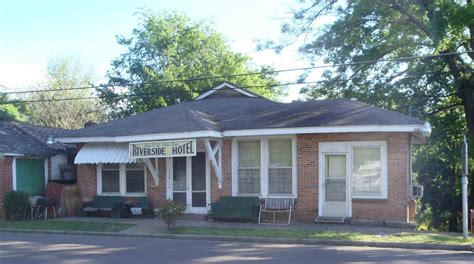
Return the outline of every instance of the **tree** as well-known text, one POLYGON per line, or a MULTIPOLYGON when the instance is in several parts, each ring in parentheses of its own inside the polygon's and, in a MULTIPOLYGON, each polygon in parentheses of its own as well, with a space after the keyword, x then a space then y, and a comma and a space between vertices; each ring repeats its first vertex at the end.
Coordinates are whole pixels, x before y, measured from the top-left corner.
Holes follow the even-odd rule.
MULTIPOLYGON (((415 1, 401 0, 353 1, 317 0, 304 2, 294 11, 292 20, 282 25, 282 32, 288 37, 294 38, 303 36, 306 41, 300 48, 300 52, 312 61, 321 56, 328 63, 340 65, 324 72, 321 83, 306 87, 302 92, 310 98, 324 98, 343 97, 352 98, 408 114, 408 109, 416 109, 418 117, 429 120, 432 124, 434 132, 430 144, 417 151, 416 167, 419 172, 419 180, 428 187, 427 196, 422 200, 425 206, 430 206, 436 210, 452 211, 458 208, 441 203, 445 196, 438 195, 444 184, 449 187, 442 193, 458 194, 459 165, 460 141, 464 133, 469 132, 471 143, 474 138, 474 66, 474 8, 472 0, 463 1, 419 0, 415 1), (427 54, 445 55, 420 59, 395 60, 402 57, 422 56, 427 54), (324 25, 318 23, 323 16, 335 18, 334 22, 324 25), (360 63, 366 61, 378 61, 378 63, 360 63), (430 177, 438 178, 437 183, 430 177)), ((454 220, 450 218, 449 229, 456 229, 454 220)), ((471 200, 474 205, 474 188, 471 188, 471 200)), ((441 217, 441 213, 432 217, 441 217)), ((474 176, 470 182, 474 182, 474 176)))
POLYGON ((33 92, 24 100, 31 101, 36 101, 28 103, 27 108, 27 114, 30 120, 34 124, 69 129, 77 129, 83 127, 86 122, 99 122, 105 119, 105 109, 99 105, 98 99, 79 99, 82 98, 88 98, 94 96, 94 89, 74 89, 80 87, 86 87, 90 86, 93 79, 93 72, 91 68, 83 64, 77 59, 64 56, 60 56, 49 60, 46 67, 46 80, 43 89, 53 90, 48 92, 33 92), (63 98, 69 98, 69 100, 59 100, 63 98))
POLYGON ((186 80, 193 77, 244 74, 253 71, 271 70, 269 67, 252 68, 249 57, 232 51, 222 36, 206 23, 192 21, 186 16, 174 13, 157 14, 149 12, 142 14, 141 23, 134 29, 131 38, 121 36, 117 38, 118 43, 127 48, 127 52, 121 55, 112 62, 112 69, 108 72, 109 82, 107 86, 97 88, 103 101, 112 109, 117 116, 130 115, 182 102, 188 101, 225 80, 230 81, 244 87, 252 86, 248 90, 270 98, 276 98, 281 92, 272 74, 238 76, 224 78, 186 80))
POLYGON ((13 120, 20 121, 26 121, 26 117, 21 113, 21 108, 23 107, 17 107, 16 105, 7 103, 9 100, 7 96, 0 93, 0 121, 15 121, 13 120))

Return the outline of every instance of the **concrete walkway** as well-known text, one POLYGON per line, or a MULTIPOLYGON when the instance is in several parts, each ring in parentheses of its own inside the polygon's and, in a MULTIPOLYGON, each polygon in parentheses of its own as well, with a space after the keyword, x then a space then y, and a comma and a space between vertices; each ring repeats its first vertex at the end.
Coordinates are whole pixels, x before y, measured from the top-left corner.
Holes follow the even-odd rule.
MULTIPOLYGON (((459 236, 461 234, 449 233, 438 233, 422 231, 418 231, 410 229, 387 227, 359 226, 347 224, 321 224, 309 223, 293 222, 289 225, 265 224, 246 223, 226 222, 196 221, 197 220, 176 220, 176 226, 196 227, 219 228, 238 228, 242 229, 246 228, 251 229, 275 229, 313 231, 331 231, 352 232, 356 232, 368 234, 373 234, 382 236, 387 235, 403 233, 409 233, 441 235, 455 235, 459 236)), ((135 224, 135 226, 126 230, 119 232, 125 234, 149 235, 166 233, 166 224, 160 219, 114 219, 102 217, 67 217, 65 218, 59 218, 58 221, 84 221, 116 223, 122 223, 135 224)))

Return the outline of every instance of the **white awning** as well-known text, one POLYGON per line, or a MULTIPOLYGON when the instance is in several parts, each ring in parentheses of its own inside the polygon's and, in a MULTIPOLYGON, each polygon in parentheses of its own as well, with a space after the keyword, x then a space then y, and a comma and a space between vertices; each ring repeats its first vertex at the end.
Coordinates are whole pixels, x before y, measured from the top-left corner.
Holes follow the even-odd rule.
POLYGON ((85 144, 80 150, 76 156, 74 163, 77 164, 88 164, 111 163, 135 163, 136 159, 129 158, 129 148, 128 144, 91 144, 85 144))

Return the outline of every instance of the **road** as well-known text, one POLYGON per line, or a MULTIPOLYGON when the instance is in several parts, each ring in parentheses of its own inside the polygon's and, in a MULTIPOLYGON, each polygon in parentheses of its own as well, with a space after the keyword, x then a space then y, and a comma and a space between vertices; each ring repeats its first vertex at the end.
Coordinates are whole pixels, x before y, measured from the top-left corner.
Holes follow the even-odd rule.
POLYGON ((392 249, 331 246, 314 246, 283 244, 274 244, 185 240, 100 236, 14 233, 0 232, 0 263, 131 263, 135 264, 142 263, 290 263, 345 263, 349 262, 368 263, 474 263, 474 253, 464 252, 424 250, 392 249))

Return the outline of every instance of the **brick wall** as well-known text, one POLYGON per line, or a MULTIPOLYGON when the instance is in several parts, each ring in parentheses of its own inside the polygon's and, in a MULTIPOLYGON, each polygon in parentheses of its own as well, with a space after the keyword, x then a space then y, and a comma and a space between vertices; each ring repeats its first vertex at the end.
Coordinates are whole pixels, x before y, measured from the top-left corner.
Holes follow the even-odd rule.
POLYGON ((97 194, 97 179, 96 164, 79 164, 76 166, 77 170, 77 183, 79 187, 81 199, 82 202, 92 201, 97 194))
MULTIPOLYGON (((354 219, 365 219, 407 221, 408 185, 408 133, 346 133, 344 134, 320 134, 298 135, 297 140, 297 146, 298 202, 295 208, 297 219, 301 221, 313 221, 317 215, 318 209, 318 178, 319 174, 318 153, 319 142, 350 141, 386 141, 388 153, 388 199, 371 200, 367 199, 352 199, 352 215, 354 219)), ((222 163, 223 167, 223 188, 219 189, 214 171, 210 163, 211 201, 217 201, 219 197, 232 195, 232 139, 225 139, 223 143, 222 163)), ((96 165, 78 165, 78 181, 81 191, 81 200, 90 201, 96 194, 96 165)), ((158 159, 160 175, 160 184, 155 187, 151 174, 147 173, 147 193, 152 201, 154 207, 159 207, 160 203, 166 199, 166 159, 158 159)))
POLYGON ((318 183, 319 167, 318 160, 319 142, 344 141, 386 141, 388 154, 388 199, 382 199, 378 200, 370 199, 352 199, 352 218, 357 219, 390 220, 407 222, 408 185, 408 133, 346 133, 344 134, 322 134, 298 135, 297 146, 298 182, 298 202, 296 206, 296 215, 299 220, 311 221, 317 216, 318 208, 318 183))
MULTIPOLYGON (((94 164, 77 164, 77 182, 79 186, 80 190, 81 200, 82 202, 91 201, 97 194, 97 166, 94 164)), ((146 179, 147 195, 150 199, 152 203, 153 207, 159 207, 160 203, 166 200, 166 161, 164 158, 157 161, 160 175, 159 178, 159 185, 155 185, 153 178, 150 173, 146 170, 146 179)), ((133 202, 137 200, 137 198, 131 197, 127 197, 126 201, 133 202)))
POLYGON ((211 201, 214 202, 218 200, 222 196, 232 196, 232 139, 226 139, 223 141, 222 152, 222 162, 223 184, 222 189, 218 189, 217 179, 214 171, 211 164, 210 166, 211 194, 211 201))
POLYGON ((5 217, 4 205, 4 201, 3 201, 5 193, 6 193, 13 190, 12 166, 13 157, 2 157, 4 158, 0 158, 0 219, 4 219, 5 217))

